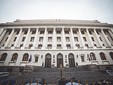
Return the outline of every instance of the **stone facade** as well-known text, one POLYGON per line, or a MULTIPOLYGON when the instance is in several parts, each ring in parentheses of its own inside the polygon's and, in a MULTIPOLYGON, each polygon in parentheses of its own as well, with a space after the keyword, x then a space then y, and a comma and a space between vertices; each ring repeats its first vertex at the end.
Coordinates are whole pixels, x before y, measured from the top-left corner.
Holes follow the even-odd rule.
POLYGON ((17 20, 13 22, 1 23, 0 26, 0 66, 22 66, 29 65, 47 67, 59 67, 61 63, 64 67, 72 67, 76 66, 93 64, 102 65, 112 65, 113 63, 113 26, 112 24, 102 23, 96 20, 92 21, 84 20, 17 20))

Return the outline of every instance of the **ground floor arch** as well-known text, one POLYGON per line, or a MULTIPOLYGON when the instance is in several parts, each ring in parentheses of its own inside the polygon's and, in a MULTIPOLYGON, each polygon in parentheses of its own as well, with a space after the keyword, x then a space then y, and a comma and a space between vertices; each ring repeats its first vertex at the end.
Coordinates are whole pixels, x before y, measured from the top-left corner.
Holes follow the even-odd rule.
POLYGON ((57 67, 61 66, 60 65, 61 63, 63 67, 63 56, 60 52, 57 56, 57 67))
POLYGON ((45 67, 50 68, 51 66, 51 54, 46 54, 45 57, 45 67))
POLYGON ((69 67, 75 67, 75 61, 74 56, 71 52, 68 56, 69 62, 69 67))

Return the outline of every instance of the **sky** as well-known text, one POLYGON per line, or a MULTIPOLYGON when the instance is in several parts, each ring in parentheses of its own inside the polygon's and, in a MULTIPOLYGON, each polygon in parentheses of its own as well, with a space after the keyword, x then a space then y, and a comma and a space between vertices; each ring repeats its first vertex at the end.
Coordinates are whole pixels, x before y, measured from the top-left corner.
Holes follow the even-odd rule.
POLYGON ((8 22, 12 22, 16 20, 17 19, 25 20, 32 19, 65 19, 82 20, 98 20, 102 22, 113 24, 113 0, 0 0, 0 23, 8 22))

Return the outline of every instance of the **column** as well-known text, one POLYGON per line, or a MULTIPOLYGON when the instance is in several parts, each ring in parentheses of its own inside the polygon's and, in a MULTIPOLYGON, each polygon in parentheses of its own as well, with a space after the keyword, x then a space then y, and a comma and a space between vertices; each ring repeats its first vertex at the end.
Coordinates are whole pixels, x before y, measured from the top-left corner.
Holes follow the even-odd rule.
POLYGON ((2 40, 4 37, 6 33, 6 29, 3 29, 0 36, 0 42, 1 44, 2 40))
POLYGON ((94 33, 100 46, 102 47, 103 46, 100 40, 96 31, 96 29, 94 29, 94 33))
POLYGON ((27 46, 30 33, 30 28, 28 28, 28 31, 26 37, 25 42, 23 46, 24 47, 26 47, 27 46))
POLYGON ((19 41, 22 33, 22 29, 20 29, 19 33, 15 42, 14 47, 17 47, 19 41))
POLYGON ((8 43, 9 44, 12 37, 14 33, 14 29, 12 29, 12 31, 10 35, 8 36, 8 40, 6 42, 4 47, 8 47, 8 43))
POLYGON ((47 37, 47 28, 45 28, 44 37, 42 49, 45 49, 46 47, 47 39, 46 41, 47 37))
POLYGON ((88 36, 90 43, 91 47, 94 47, 94 45, 90 36, 88 29, 86 29, 86 32, 88 36))
POLYGON ((52 41, 53 49, 56 49, 56 28, 53 28, 53 34, 52 41))
POLYGON ((33 46, 34 48, 38 46, 37 42, 38 40, 38 30, 40 29, 36 28, 36 32, 34 41, 33 46))
POLYGON ((66 49, 66 44, 65 37, 64 28, 62 28, 62 45, 63 49, 66 49))
POLYGON ((111 44, 105 34, 103 30, 101 29, 102 34, 105 39, 106 43, 107 41, 108 46, 112 47, 111 46, 111 44))
POLYGON ((70 35, 71 43, 71 47, 75 48, 74 39, 72 28, 70 28, 70 33, 71 37, 70 35))
POLYGON ((80 39, 80 43, 81 43, 80 47, 85 47, 84 44, 85 46, 84 42, 81 32, 80 28, 78 28, 78 31, 80 39))

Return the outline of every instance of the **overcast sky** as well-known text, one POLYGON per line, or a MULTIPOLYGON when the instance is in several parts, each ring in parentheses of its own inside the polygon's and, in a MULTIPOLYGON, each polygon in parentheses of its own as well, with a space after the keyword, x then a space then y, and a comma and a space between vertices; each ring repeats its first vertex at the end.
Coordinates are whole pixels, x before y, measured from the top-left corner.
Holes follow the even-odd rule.
POLYGON ((84 20, 98 20, 102 22, 112 23, 113 25, 113 0, 0 0, 0 23, 3 22, 8 22, 13 21, 17 19, 23 19, 21 20, 30 19, 67 19, 84 20))

